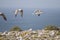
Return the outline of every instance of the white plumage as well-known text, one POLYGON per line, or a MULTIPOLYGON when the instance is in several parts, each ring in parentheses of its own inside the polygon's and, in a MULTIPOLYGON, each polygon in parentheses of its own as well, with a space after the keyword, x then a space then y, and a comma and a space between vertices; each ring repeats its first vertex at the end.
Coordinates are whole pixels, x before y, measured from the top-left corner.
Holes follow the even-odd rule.
POLYGON ((40 10, 38 9, 34 11, 34 15, 36 15, 40 16, 41 13, 44 13, 40 10))
POLYGON ((15 18, 19 12, 20 13, 22 18, 23 16, 23 10, 22 9, 19 9, 15 10, 15 18))

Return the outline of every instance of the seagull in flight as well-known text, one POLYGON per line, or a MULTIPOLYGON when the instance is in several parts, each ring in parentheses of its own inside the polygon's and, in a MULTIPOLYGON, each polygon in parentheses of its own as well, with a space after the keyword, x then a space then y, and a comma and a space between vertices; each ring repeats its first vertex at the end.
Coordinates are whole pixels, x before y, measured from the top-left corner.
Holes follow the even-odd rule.
POLYGON ((3 14, 5 13, 0 12, 0 17, 1 15, 6 22, 7 20, 7 19, 5 15, 3 14))
POLYGON ((19 9, 15 10, 15 18, 19 12, 20 13, 22 18, 23 16, 23 10, 22 9, 19 9))
POLYGON ((40 10, 38 9, 36 10, 35 10, 33 14, 36 15, 40 16, 40 14, 44 13, 40 10))

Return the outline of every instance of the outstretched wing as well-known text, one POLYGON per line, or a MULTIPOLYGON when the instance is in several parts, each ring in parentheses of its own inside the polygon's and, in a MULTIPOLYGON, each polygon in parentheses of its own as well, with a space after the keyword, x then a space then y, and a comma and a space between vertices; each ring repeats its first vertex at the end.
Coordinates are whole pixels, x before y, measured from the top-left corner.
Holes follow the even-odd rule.
POLYGON ((40 10, 35 10, 34 13, 38 13, 39 11, 40 10))
POLYGON ((1 15, 0 13, 0 16, 2 16, 6 22, 7 20, 6 16, 2 13, 1 15))
POLYGON ((15 18, 17 16, 18 12, 18 10, 16 10, 15 13, 15 18))
POLYGON ((23 17, 23 10, 21 10, 20 13, 21 13, 21 17, 23 17))

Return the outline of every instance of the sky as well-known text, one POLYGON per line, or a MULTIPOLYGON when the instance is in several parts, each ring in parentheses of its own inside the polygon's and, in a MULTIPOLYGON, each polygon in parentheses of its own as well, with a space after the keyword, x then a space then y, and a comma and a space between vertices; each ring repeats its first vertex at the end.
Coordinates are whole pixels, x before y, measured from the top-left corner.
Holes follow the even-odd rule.
POLYGON ((24 8, 60 8, 60 0, 0 0, 0 9, 1 7, 4 8, 2 7, 13 8, 17 7, 24 8))

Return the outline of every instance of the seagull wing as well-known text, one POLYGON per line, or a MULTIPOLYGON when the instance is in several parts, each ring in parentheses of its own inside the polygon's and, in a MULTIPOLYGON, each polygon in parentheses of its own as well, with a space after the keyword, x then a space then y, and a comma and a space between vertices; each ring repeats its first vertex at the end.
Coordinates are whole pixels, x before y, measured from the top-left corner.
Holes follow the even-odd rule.
POLYGON ((18 10, 16 10, 15 13, 15 18, 17 16, 18 12, 18 10))
POLYGON ((36 15, 40 16, 39 10, 35 10, 34 13, 36 15))
POLYGON ((37 13, 37 10, 35 10, 34 13, 37 13))
POLYGON ((20 13, 21 13, 21 17, 23 17, 23 10, 21 10, 20 13))
POLYGON ((0 13, 0 16, 2 16, 6 22, 7 20, 6 16, 2 13, 1 15, 0 13))

